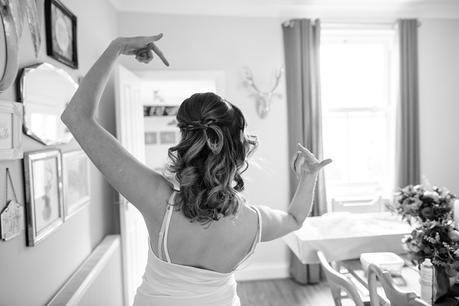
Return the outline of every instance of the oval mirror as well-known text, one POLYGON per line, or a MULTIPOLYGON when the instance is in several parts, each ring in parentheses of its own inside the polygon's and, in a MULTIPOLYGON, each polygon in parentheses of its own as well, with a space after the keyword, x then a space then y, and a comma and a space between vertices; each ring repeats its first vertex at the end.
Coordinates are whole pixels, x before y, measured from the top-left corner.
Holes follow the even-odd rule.
POLYGON ((78 85, 67 72, 48 63, 43 63, 36 65, 24 68, 21 73, 19 85, 19 92, 20 98, 24 106, 24 126, 26 134, 40 142, 46 145, 68 143, 73 137, 61 120, 60 116, 76 90, 78 85))
POLYGON ((0 20, 1 18, 0 27, 0 92, 8 89, 15 79, 18 67, 18 39, 15 24, 12 15, 9 1, 0 0, 0 20))

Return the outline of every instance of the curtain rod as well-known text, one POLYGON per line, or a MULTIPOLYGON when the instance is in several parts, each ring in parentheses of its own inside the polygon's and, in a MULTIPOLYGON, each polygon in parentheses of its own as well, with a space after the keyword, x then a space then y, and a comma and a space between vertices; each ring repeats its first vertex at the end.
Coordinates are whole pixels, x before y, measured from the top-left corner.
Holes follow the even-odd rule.
MULTIPOLYGON (((313 21, 320 20, 322 28, 332 28, 342 26, 350 27, 348 26, 354 27, 375 26, 383 28, 397 26, 397 21, 404 18, 399 18, 388 21, 373 21, 369 20, 361 21, 363 20, 357 21, 348 20, 342 19, 344 20, 331 19, 309 18, 313 21)), ((292 21, 296 19, 301 19, 299 18, 293 18, 282 22, 282 25, 287 26, 291 26, 292 21)), ((418 20, 418 28, 423 24, 418 20)))

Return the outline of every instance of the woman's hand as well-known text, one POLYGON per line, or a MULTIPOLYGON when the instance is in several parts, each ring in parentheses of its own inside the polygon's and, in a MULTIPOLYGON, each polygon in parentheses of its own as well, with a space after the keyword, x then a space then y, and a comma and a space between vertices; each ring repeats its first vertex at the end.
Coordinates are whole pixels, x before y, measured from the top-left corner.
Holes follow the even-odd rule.
POLYGON ((320 161, 307 149, 305 147, 298 143, 297 147, 298 151, 293 157, 291 161, 291 168, 295 173, 298 179, 304 174, 317 174, 319 171, 321 169, 332 162, 331 158, 320 161))
POLYGON ((163 34, 158 35, 150 36, 125 37, 121 37, 117 38, 114 42, 118 45, 120 49, 120 53, 124 55, 135 55, 135 57, 139 62, 148 63, 154 58, 153 53, 155 53, 162 61, 167 67, 169 64, 163 53, 154 43, 162 38, 163 34))

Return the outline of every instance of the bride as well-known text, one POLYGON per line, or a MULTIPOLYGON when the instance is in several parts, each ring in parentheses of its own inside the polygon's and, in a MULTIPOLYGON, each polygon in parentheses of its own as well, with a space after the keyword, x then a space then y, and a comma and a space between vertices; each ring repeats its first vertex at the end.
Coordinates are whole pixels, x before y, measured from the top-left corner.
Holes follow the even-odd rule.
POLYGON ((120 38, 114 39, 88 72, 61 117, 82 148, 111 185, 141 212, 146 223, 149 235, 149 256, 142 283, 137 290, 134 305, 240 305, 233 271, 250 256, 258 243, 276 239, 300 228, 311 209, 314 188, 319 170, 332 160, 319 161, 305 148, 298 143, 298 151, 292 160, 291 167, 299 179, 298 186, 287 212, 247 203, 240 193, 244 188, 244 181, 241 175, 247 167, 246 157, 255 149, 257 142, 245 133, 246 121, 243 114, 236 105, 213 93, 197 93, 182 102, 177 114, 178 126, 181 132, 181 139, 177 145, 169 149, 170 164, 169 171, 174 179, 169 179, 142 164, 121 146, 119 142, 96 121, 95 114, 103 91, 118 57, 122 55, 135 57, 139 62, 149 64, 155 53, 167 67, 168 62, 156 43, 162 38, 162 34, 156 36, 120 38))

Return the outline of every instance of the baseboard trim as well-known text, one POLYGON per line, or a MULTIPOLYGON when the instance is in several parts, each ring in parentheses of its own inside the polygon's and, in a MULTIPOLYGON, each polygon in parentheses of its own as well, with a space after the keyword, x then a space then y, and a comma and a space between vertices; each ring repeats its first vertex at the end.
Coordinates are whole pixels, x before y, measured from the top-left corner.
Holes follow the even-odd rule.
POLYGON ((275 264, 252 264, 247 267, 236 272, 235 276, 237 281, 249 281, 254 280, 273 279, 277 279, 286 278, 290 277, 289 273, 289 269, 288 263, 277 263, 275 264))

